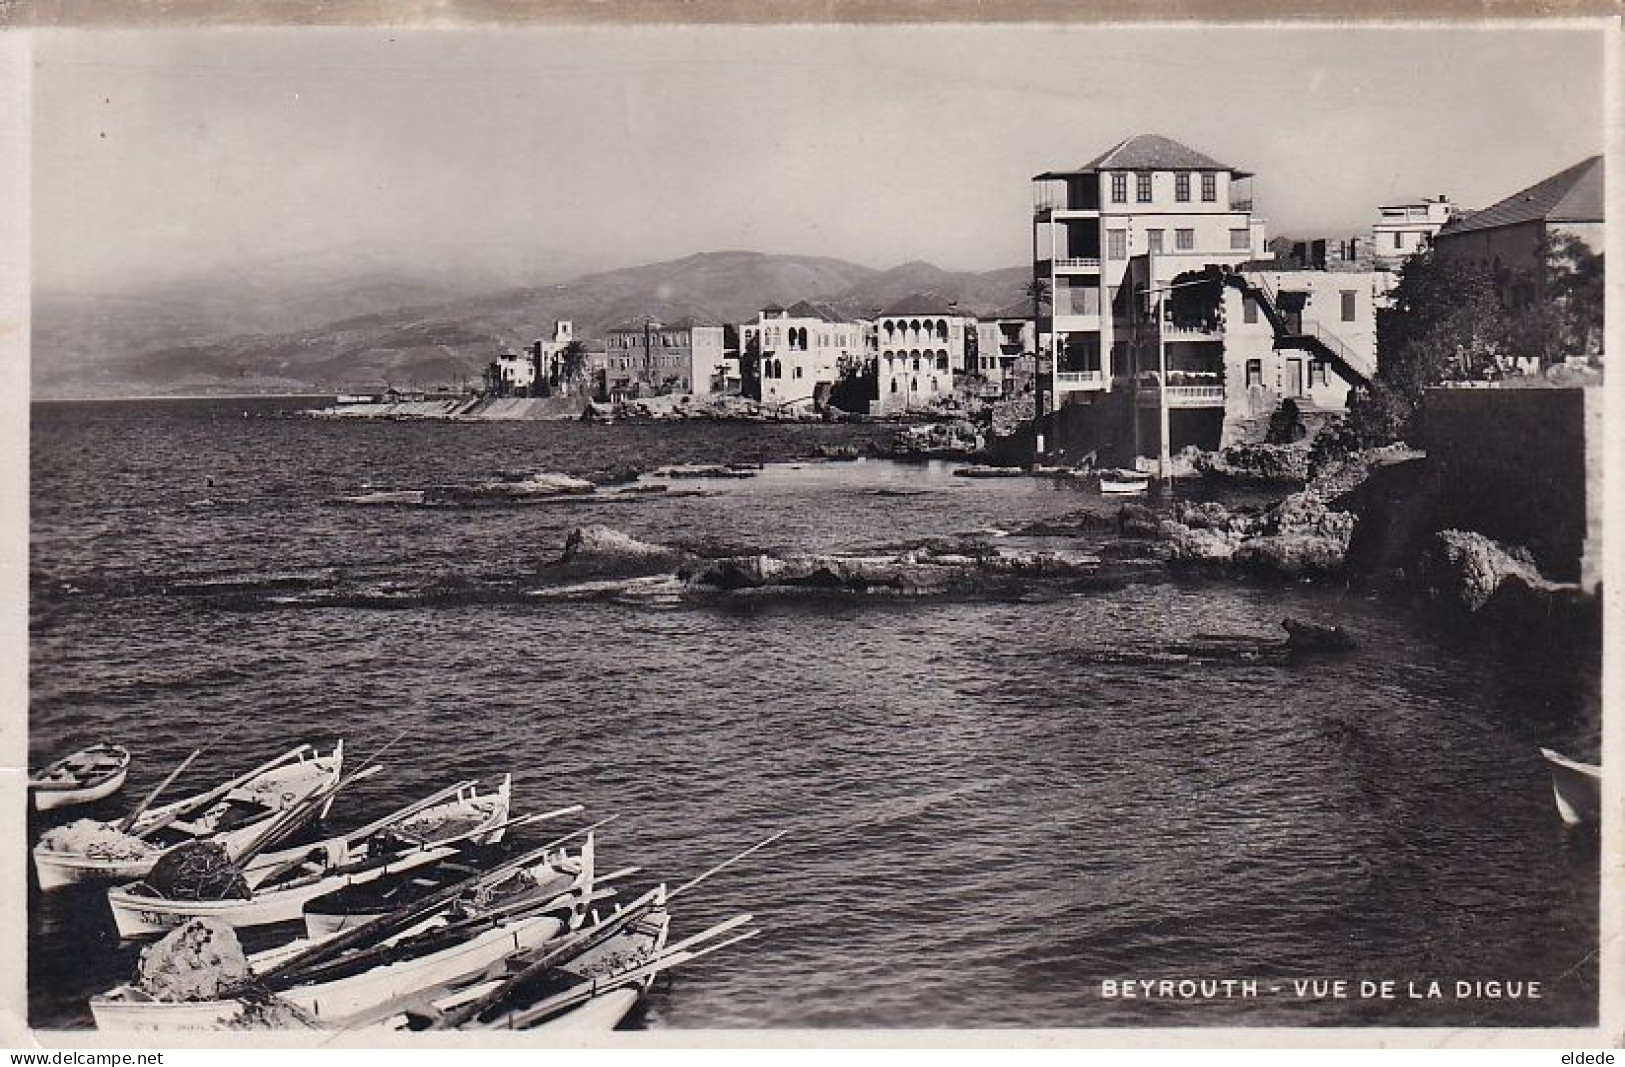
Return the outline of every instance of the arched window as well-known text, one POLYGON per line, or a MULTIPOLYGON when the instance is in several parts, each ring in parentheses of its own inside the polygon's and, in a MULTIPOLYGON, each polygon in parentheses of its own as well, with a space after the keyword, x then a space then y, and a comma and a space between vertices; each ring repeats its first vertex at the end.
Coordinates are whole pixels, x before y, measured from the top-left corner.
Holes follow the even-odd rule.
POLYGON ((912 378, 910 385, 911 392, 919 392, 918 378, 912 378))
POLYGON ((938 320, 936 325, 937 339, 943 342, 948 341, 948 327, 945 320, 938 320))
POLYGON ((898 385, 897 380, 893 378, 890 383, 890 392, 894 394, 898 391, 898 385))
POLYGON ((949 358, 946 350, 939 350, 937 354, 937 369, 941 371, 945 371, 949 369, 949 358))
POLYGON ((930 380, 930 391, 934 392, 938 392, 938 380, 934 375, 930 380))

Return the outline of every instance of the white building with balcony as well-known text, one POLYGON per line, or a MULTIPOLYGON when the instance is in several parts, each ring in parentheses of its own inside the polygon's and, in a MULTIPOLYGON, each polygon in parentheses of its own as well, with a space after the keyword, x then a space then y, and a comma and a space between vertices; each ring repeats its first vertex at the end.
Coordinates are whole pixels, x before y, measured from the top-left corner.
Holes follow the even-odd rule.
POLYGON ((1133 291, 1125 291, 1132 258, 1149 256, 1155 272, 1151 285, 1165 284, 1180 273, 1209 264, 1236 264, 1265 257, 1264 221, 1253 214, 1249 174, 1160 135, 1142 134, 1127 139, 1076 169, 1045 172, 1034 177, 1033 261, 1035 282, 1047 298, 1050 314, 1036 323, 1040 360, 1038 377, 1041 411, 1112 389, 1115 379, 1128 375, 1128 335, 1133 319, 1133 291))
POLYGON ((878 402, 873 410, 887 412, 927 408, 955 392, 955 375, 967 372, 967 353, 976 345, 977 318, 950 300, 931 294, 913 294, 881 310, 875 320, 873 338, 877 360, 878 402))
POLYGON ((867 355, 868 323, 849 318, 827 304, 804 300, 785 308, 774 305, 760 310, 756 321, 740 324, 740 343, 747 349, 754 340, 760 356, 761 402, 790 407, 813 406, 820 386, 831 388, 846 367, 860 365, 867 355))
POLYGON ((1442 193, 1437 199, 1422 198, 1378 206, 1378 219, 1372 226, 1372 261, 1379 269, 1390 271, 1398 270, 1410 256, 1427 249, 1440 229, 1460 212, 1442 193))

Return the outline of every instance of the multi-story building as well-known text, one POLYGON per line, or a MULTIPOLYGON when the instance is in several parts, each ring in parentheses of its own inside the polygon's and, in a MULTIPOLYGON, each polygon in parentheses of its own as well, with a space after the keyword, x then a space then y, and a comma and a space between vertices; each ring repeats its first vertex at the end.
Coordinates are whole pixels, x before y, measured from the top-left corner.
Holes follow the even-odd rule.
POLYGON ((647 317, 610 329, 607 341, 606 391, 612 399, 676 393, 703 395, 711 392, 725 363, 725 331, 723 325, 688 317, 669 323, 647 317))
POLYGON ((880 310, 875 320, 873 330, 878 396, 872 411, 890 412, 928 407, 954 393, 956 378, 970 371, 967 359, 976 346, 977 317, 958 307, 955 302, 933 294, 916 293, 880 310))
POLYGON ((1379 206, 1377 219, 1372 228, 1372 263, 1380 269, 1390 271, 1399 269, 1409 257, 1428 248, 1436 234, 1460 211, 1442 194, 1436 199, 1421 198, 1379 206))
POLYGON ((1040 412, 1060 412, 1059 426, 1083 427, 1088 441, 1120 459, 1195 445, 1207 450, 1262 437, 1287 398, 1303 413, 1343 410, 1350 390, 1375 372, 1374 273, 1359 269, 1354 242, 1336 247, 1305 241, 1296 258, 1265 258, 1264 222, 1256 216, 1245 183, 1250 175, 1165 138, 1144 135, 1126 141, 1076 171, 1050 172, 1035 178, 1035 282, 1050 304, 1039 312, 1038 329, 1040 412), (1112 392, 1125 386, 1129 395, 1120 401, 1112 392))
POLYGON ((868 324, 845 316, 827 304, 804 300, 785 308, 774 305, 761 309, 755 322, 745 323, 740 326, 740 343, 747 349, 754 343, 758 352, 762 402, 784 406, 811 406, 817 400, 821 386, 827 393, 845 369, 861 364, 867 354, 868 324))
POLYGON ((1235 264, 1264 257, 1264 221, 1253 215, 1249 174, 1160 135, 1144 134, 1129 138, 1074 170, 1051 171, 1034 176, 1034 281, 1047 298, 1051 314, 1037 322, 1040 400, 1044 411, 1109 390, 1127 368, 1126 332, 1134 302, 1125 285, 1132 257, 1151 255, 1157 268, 1151 286, 1167 285, 1176 275, 1208 263, 1235 264))
POLYGON ((1031 305, 1027 303, 1008 306, 978 319, 976 354, 972 358, 976 365, 969 370, 970 374, 983 385, 982 392, 988 396, 1008 396, 1020 391, 1021 370, 1024 358, 1029 364, 1037 348, 1035 321, 1031 305))

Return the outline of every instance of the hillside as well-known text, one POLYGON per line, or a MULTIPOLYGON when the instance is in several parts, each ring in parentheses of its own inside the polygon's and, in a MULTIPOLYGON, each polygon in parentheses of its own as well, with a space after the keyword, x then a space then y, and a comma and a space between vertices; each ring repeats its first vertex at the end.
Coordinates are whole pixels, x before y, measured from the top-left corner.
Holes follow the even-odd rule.
POLYGON ((119 395, 196 392, 359 389, 385 383, 428 386, 474 380, 495 355, 549 334, 554 320, 572 320, 580 337, 602 337, 610 327, 649 315, 670 320, 688 315, 727 323, 750 319, 761 306, 807 298, 827 300, 860 315, 915 291, 934 291, 981 312, 1021 299, 1026 269, 954 273, 921 262, 881 271, 834 259, 729 251, 691 255, 682 259, 584 275, 566 283, 505 289, 451 299, 422 299, 434 290, 364 278, 349 287, 329 285, 322 301, 280 306, 272 320, 305 313, 309 325, 252 328, 264 320, 245 310, 240 321, 251 328, 227 337, 212 337, 195 330, 197 302, 178 299, 168 313, 140 317, 141 328, 116 336, 123 319, 94 305, 83 308, 73 331, 65 329, 72 308, 50 305, 44 332, 36 330, 33 379, 36 395, 119 395), (360 311, 326 319, 318 313, 325 306, 344 307, 348 301, 360 311), (96 337, 99 348, 87 355, 83 339, 69 344, 63 337, 96 337), (167 343, 153 343, 167 322, 175 325, 167 343), (402 298, 384 309, 376 304, 402 298))

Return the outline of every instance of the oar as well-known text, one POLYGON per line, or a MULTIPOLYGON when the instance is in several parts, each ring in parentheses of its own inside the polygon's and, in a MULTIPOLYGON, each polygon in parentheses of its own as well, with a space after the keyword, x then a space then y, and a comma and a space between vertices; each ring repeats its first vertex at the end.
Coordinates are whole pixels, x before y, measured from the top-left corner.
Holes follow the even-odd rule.
MULTIPOLYGON (((298 976, 356 945, 371 939, 388 937, 430 916, 467 891, 485 884, 498 877, 544 857, 549 850, 583 831, 577 831, 447 887, 426 897, 337 934, 285 959, 260 976, 260 982, 270 988, 284 988, 297 983, 298 976)), ((616 817, 612 816, 599 824, 606 823, 616 817)))
POLYGON ((255 842, 244 849, 235 860, 240 869, 251 859, 304 823, 313 811, 348 786, 371 777, 384 770, 381 765, 373 764, 341 780, 331 791, 305 799, 269 821, 266 830, 255 842))
POLYGON ((116 829, 121 833, 127 833, 137 820, 166 788, 194 761, 203 753, 203 748, 193 749, 188 757, 140 801, 132 811, 118 823, 116 829))
POLYGON ((509 1016, 500 1022, 503 1028, 524 1029, 563 1010, 619 987, 638 982, 678 963, 687 962, 758 935, 761 930, 752 930, 704 948, 694 948, 703 942, 712 941, 752 921, 753 916, 747 913, 735 917, 665 948, 653 958, 609 975, 583 979, 573 986, 509 1016))
POLYGON ((399 809, 392 813, 347 834, 344 839, 348 842, 362 840, 396 823, 404 820, 455 795, 463 789, 474 786, 478 780, 468 779, 457 783, 399 809))
POLYGON ((481 997, 467 1001, 433 1020, 430 1025, 434 1029, 454 1029, 472 1020, 501 1001, 510 993, 535 977, 579 956, 607 940, 632 922, 660 906, 664 899, 663 886, 646 893, 637 900, 618 910, 608 919, 587 930, 580 931, 544 946, 543 953, 481 997))
POLYGON ((742 859, 778 840, 787 834, 789 830, 781 830, 755 845, 720 863, 685 883, 669 894, 667 900, 672 899, 742 859))
POLYGON ((234 788, 268 771, 297 758, 312 747, 304 744, 233 779, 198 797, 190 799, 164 817, 134 836, 144 838, 167 826, 182 816, 207 805, 230 792, 234 788))
POLYGON ((122 821, 118 827, 120 832, 127 832, 140 816, 189 764, 220 741, 229 730, 223 729, 206 743, 193 751, 180 766, 144 798, 134 811, 122 821))

